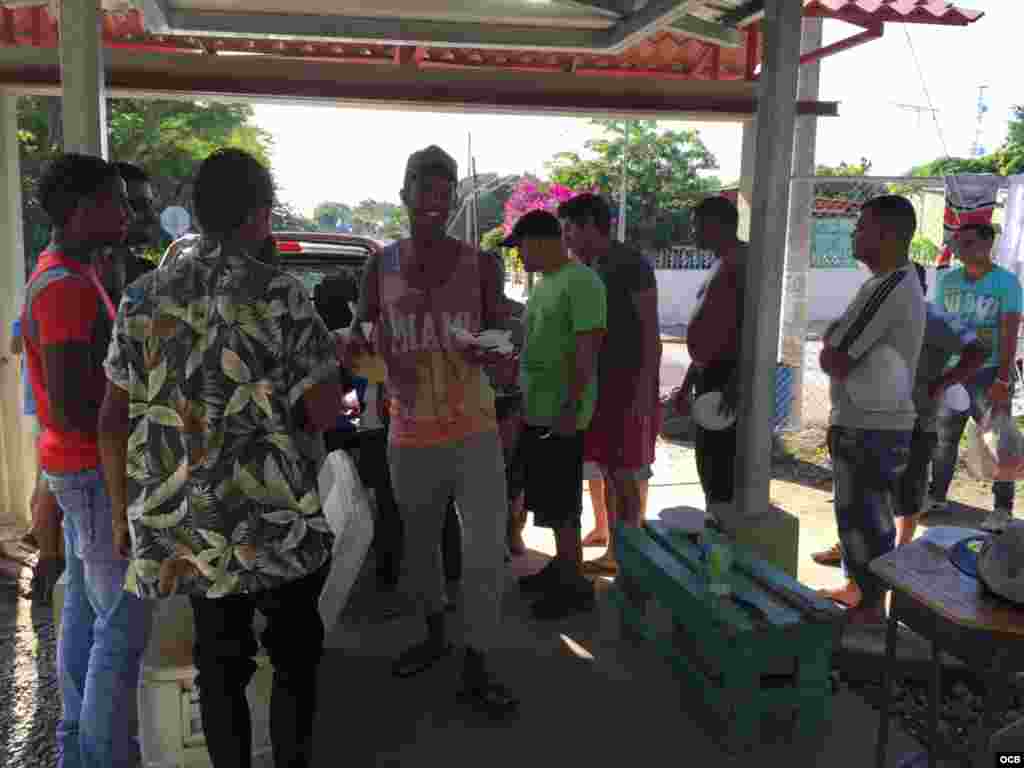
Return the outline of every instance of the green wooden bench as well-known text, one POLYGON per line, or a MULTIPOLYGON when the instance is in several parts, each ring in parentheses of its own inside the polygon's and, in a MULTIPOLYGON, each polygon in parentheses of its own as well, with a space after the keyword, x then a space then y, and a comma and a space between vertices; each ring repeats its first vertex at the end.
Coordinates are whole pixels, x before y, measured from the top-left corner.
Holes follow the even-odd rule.
MULTIPOLYGON (((673 530, 658 522, 648 522, 644 528, 618 528, 615 542, 619 571, 611 596, 619 608, 625 633, 647 639, 673 666, 696 700, 709 709, 713 721, 721 726, 715 736, 729 752, 753 750, 759 743, 762 717, 770 712, 794 715, 794 739, 815 739, 830 716, 831 690, 830 670, 832 653, 840 637, 842 611, 783 572, 730 542, 734 562, 729 578, 735 598, 719 598, 708 593, 700 568, 700 551, 689 535, 673 530), (662 622, 655 621, 656 604, 661 607, 662 622)), ((709 530, 708 538, 726 540, 709 530)))

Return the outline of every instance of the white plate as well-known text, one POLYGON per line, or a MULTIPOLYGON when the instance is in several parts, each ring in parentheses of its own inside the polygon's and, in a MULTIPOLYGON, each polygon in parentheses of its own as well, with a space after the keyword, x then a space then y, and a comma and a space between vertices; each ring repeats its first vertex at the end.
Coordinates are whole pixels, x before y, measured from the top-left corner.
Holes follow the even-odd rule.
POLYGON ((722 401, 722 393, 718 391, 711 391, 695 399, 692 405, 692 412, 694 420, 705 429, 716 431, 727 429, 735 423, 736 417, 734 412, 724 416, 718 411, 722 401))
POLYGON ((943 396, 943 404, 952 411, 961 412, 966 412, 970 407, 970 397, 965 387, 961 384, 954 384, 946 389, 943 396))
POLYGON ((485 331, 475 334, 458 327, 453 327, 451 333, 457 344, 463 347, 471 346, 506 356, 515 355, 515 346, 510 342, 511 336, 511 331, 505 331, 498 329, 485 331))

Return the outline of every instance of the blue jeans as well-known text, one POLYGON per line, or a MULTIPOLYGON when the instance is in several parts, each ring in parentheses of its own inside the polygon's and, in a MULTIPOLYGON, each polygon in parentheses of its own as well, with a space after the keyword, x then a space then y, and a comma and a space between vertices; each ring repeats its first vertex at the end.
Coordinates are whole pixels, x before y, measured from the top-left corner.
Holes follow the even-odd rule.
MULTIPOLYGON (((959 444, 969 416, 978 424, 991 404, 987 393, 998 375, 997 367, 987 367, 980 370, 965 386, 970 396, 970 409, 966 412, 958 412, 945 408, 940 409, 938 424, 938 443, 934 455, 930 494, 933 499, 943 501, 947 498, 948 490, 953 478, 958 457, 959 444)), ((1015 490, 1013 481, 995 481, 992 485, 995 506, 1009 511, 1013 510, 1015 490)))
POLYGON ((123 590, 128 561, 114 552, 110 500, 98 470, 66 474, 43 473, 64 514, 66 584, 58 647, 58 671, 63 703, 62 715, 57 731, 60 768, 135 768, 139 760, 137 691, 142 657, 149 639, 153 605, 123 590))
POLYGON ((843 554, 843 565, 846 573, 860 588, 865 606, 876 606, 886 592, 881 581, 870 572, 869 565, 873 560, 893 550, 896 538, 894 521, 902 478, 908 465, 912 435, 911 431, 865 430, 833 426, 828 433, 834 473, 834 506, 843 554))

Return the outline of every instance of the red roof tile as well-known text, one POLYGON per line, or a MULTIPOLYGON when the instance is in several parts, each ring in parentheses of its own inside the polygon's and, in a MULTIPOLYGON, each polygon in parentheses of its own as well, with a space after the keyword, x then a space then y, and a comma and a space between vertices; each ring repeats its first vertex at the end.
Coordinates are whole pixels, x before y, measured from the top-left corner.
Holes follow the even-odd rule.
POLYGON ((980 18, 984 12, 961 8, 943 0, 809 0, 805 5, 804 16, 821 16, 849 21, 855 23, 873 23, 886 22, 965 26, 980 18))
MULTIPOLYGON (((597 74, 605 75, 720 80, 733 80, 746 78, 746 48, 728 48, 690 39, 675 31, 660 31, 618 55, 455 48, 428 46, 416 49, 418 66, 575 72, 581 75, 597 74)), ((106 11, 103 16, 103 35, 109 47, 184 53, 212 53, 238 51, 267 54, 280 57, 376 63, 396 61, 399 53, 394 45, 261 38, 157 35, 146 32, 140 11, 106 11)), ((983 14, 958 8, 943 0, 806 0, 805 15, 840 19, 866 25, 876 25, 882 22, 967 25, 983 14)), ((55 47, 58 43, 57 23, 46 5, 0 8, 0 46, 55 47)))

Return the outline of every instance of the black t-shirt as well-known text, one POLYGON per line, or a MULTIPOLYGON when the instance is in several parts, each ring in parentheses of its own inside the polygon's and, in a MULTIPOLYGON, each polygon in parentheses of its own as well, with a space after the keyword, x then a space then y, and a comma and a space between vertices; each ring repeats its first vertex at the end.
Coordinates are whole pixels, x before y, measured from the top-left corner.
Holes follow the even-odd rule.
POLYGON ((607 297, 607 334, 601 349, 599 365, 602 372, 613 369, 635 370, 642 361, 641 325, 632 294, 657 288, 653 267, 640 252, 628 246, 616 242, 606 257, 593 266, 605 284, 607 297))
POLYGON ((156 268, 156 265, 152 262, 133 253, 126 256, 125 261, 125 286, 129 285, 134 282, 137 278, 156 268))

